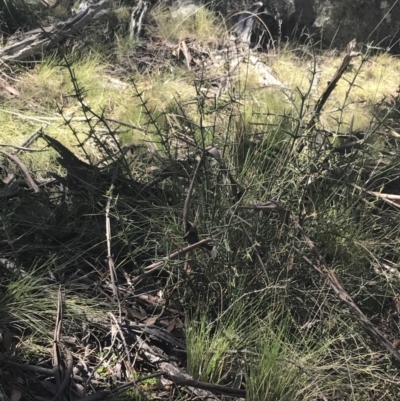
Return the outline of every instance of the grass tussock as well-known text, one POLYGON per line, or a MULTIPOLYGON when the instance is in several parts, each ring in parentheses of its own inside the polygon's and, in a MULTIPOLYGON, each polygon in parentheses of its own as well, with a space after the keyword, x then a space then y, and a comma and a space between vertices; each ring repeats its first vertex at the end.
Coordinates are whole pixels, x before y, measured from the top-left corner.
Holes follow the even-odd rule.
POLYGON ((158 35, 163 39, 172 41, 193 40, 201 44, 216 47, 223 36, 226 35, 226 29, 223 24, 214 13, 203 5, 199 6, 189 7, 184 12, 168 8, 161 3, 151 10, 150 18, 154 19, 155 23, 150 31, 151 34, 158 35))

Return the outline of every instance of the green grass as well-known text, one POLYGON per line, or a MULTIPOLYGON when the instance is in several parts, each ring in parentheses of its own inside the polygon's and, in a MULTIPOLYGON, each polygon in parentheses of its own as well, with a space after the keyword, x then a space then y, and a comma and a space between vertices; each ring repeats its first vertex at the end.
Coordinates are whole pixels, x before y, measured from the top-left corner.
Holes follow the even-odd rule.
POLYGON ((245 349, 251 346, 254 341, 254 335, 253 330, 256 323, 257 308, 251 300, 246 299, 242 302, 237 302, 233 307, 226 311, 221 311, 222 317, 218 317, 214 323, 210 322, 206 315, 199 315, 195 317, 188 316, 186 320, 186 342, 188 350, 187 359, 187 370, 196 379, 212 383, 220 383, 227 379, 228 376, 235 375, 240 366, 235 366, 238 362, 235 352, 240 349, 245 349))
MULTIPOLYGON (((57 312, 59 284, 52 283, 49 279, 50 272, 55 275, 62 274, 62 265, 59 266, 56 260, 42 264, 38 262, 19 278, 7 279, 2 276, 2 282, 5 286, 0 295, 0 300, 2 307, 0 313, 0 325, 20 337, 19 351, 21 357, 38 354, 38 350, 50 352, 57 312)), ((64 335, 73 335, 83 322, 90 318, 103 316, 104 310, 104 304, 88 295, 84 295, 83 288, 79 289, 73 283, 62 287, 63 305, 64 335)))

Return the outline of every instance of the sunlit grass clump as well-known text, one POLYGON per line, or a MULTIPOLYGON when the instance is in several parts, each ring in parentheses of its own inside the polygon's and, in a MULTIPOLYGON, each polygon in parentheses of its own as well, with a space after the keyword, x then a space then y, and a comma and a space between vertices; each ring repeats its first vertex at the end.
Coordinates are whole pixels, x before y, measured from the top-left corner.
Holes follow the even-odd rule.
POLYGON ((161 3, 151 10, 151 16, 154 20, 156 24, 154 28, 149 28, 153 33, 158 35, 167 40, 173 41, 188 40, 195 40, 203 44, 216 45, 226 33, 226 29, 222 21, 218 19, 214 13, 203 5, 198 8, 196 6, 189 9, 187 13, 180 10, 169 9, 161 3))

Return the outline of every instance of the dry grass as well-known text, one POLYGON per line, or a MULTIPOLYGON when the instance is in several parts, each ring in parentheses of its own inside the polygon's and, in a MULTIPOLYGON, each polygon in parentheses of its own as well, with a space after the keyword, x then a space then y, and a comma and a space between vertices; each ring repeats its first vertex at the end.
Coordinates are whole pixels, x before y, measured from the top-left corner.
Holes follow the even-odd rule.
POLYGON ((198 9, 194 9, 188 14, 182 14, 172 11, 161 3, 151 10, 150 17, 155 21, 154 28, 150 28, 150 32, 163 38, 171 41, 194 40, 202 45, 212 46, 216 47, 221 40, 227 33, 225 26, 216 16, 213 12, 202 6, 198 9))

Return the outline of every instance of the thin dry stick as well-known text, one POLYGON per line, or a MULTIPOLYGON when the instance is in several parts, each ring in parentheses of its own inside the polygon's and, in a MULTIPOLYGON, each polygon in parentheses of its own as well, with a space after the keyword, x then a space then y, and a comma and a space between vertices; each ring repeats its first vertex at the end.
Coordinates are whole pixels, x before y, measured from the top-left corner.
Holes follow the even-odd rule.
POLYGON ((4 361, 6 364, 19 370, 33 372, 39 375, 45 375, 43 376, 53 377, 54 373, 53 369, 44 368, 40 366, 32 365, 27 365, 18 363, 11 361, 4 361))
POLYGON ((61 362, 59 356, 60 356, 59 349, 58 345, 60 341, 63 315, 63 307, 62 302, 61 285, 58 291, 58 300, 57 313, 56 322, 54 330, 53 347, 53 370, 56 381, 58 388, 60 388, 62 383, 61 378, 61 362))
MULTIPOLYGON (((6 364, 19 370, 32 372, 41 375, 45 376, 52 377, 54 376, 54 372, 53 369, 44 368, 40 366, 33 365, 29 365, 18 363, 11 361, 5 361, 5 365, 6 364)), ((85 380, 80 376, 74 374, 74 381, 82 382, 85 380)))
POLYGON ((224 315, 237 303, 242 299, 250 295, 252 295, 261 292, 266 291, 272 288, 279 288, 275 286, 272 286, 274 287, 268 286, 267 287, 242 294, 239 298, 236 298, 222 314, 218 316, 215 320, 208 324, 207 328, 214 326, 214 324, 221 320, 224 315))
POLYGON ((119 297, 117 282, 118 280, 112 255, 111 244, 111 232, 110 211, 113 189, 116 181, 118 169, 118 165, 115 170, 113 175, 110 189, 106 207, 106 230, 107 252, 107 259, 109 267, 111 282, 112 286, 113 294, 118 303, 119 311, 119 318, 122 319, 122 312, 119 297))
POLYGON ((131 377, 133 377, 132 366, 130 357, 130 353, 125 337, 121 328, 120 324, 115 317, 111 312, 107 313, 111 316, 118 330, 118 332, 121 338, 124 348, 128 361, 128 370, 131 377))
MULTIPOLYGON (((191 206, 192 197, 195 183, 199 169, 204 160, 205 155, 204 152, 200 159, 199 159, 191 181, 185 201, 183 209, 182 226, 183 233, 183 237, 189 244, 198 243, 199 239, 198 232, 196 227, 196 223, 198 216, 196 213, 196 218, 192 224, 189 220, 189 213, 191 206)), ((204 248, 210 252, 210 250, 206 245, 200 247, 204 248)), ((189 255, 187 252, 186 259, 188 259, 189 255)))
POLYGON ((390 196, 387 194, 382 194, 378 192, 375 192, 367 190, 355 184, 352 186, 360 190, 373 196, 377 197, 381 199, 386 203, 397 208, 400 208, 400 204, 395 202, 392 200, 390 199, 397 199, 392 197, 396 195, 392 195, 390 196))
POLYGON ((147 275, 161 268, 167 261, 175 259, 186 254, 192 250, 207 244, 211 241, 211 238, 206 238, 194 244, 192 244, 173 253, 168 256, 164 257, 161 261, 156 262, 144 268, 146 271, 142 274, 132 279, 132 283, 135 284, 142 279, 147 275))
POLYGON ((390 21, 390 14, 393 8, 395 7, 399 0, 396 0, 386 12, 379 22, 375 27, 370 33, 366 40, 363 42, 368 42, 371 37, 377 29, 381 26, 384 21, 390 21))
MULTIPOLYGON (((0 110, 1 111, 8 114, 14 115, 21 118, 26 119, 33 121, 35 121, 45 125, 47 122, 33 116, 30 116, 26 115, 16 112, 10 111, 3 109, 0 110)), ((51 118, 42 117, 45 119, 50 120, 51 118)), ((58 117, 57 119, 59 119, 58 117)))
POLYGON ((370 193, 378 197, 385 199, 396 200, 400 200, 400 195, 389 194, 377 192, 372 192, 370 193))
POLYGON ((73 370, 73 359, 72 354, 67 348, 63 346, 63 348, 66 354, 67 368, 67 370, 65 374, 62 382, 56 394, 51 401, 57 401, 63 394, 70 380, 73 370))
POLYGON ((17 164, 23 173, 27 181, 29 186, 36 192, 40 192, 40 190, 38 186, 33 179, 24 163, 16 156, 7 152, 0 150, 0 154, 2 154, 17 164))
MULTIPOLYGON (((208 150, 208 154, 215 158, 220 164, 221 168, 220 170, 222 175, 224 184, 225 184, 227 190, 228 196, 230 196, 233 202, 237 202, 239 199, 240 188, 236 181, 222 161, 219 150, 215 147, 208 150), (230 179, 231 185, 228 184, 228 178, 230 179)), ((253 248, 256 254, 258 260, 263 270, 268 284, 272 283, 271 282, 268 273, 267 269, 258 250, 255 245, 253 248)), ((250 243, 255 244, 250 234, 246 228, 242 220, 240 223, 241 227, 247 238, 250 243)))
POLYGON ((53 357, 53 367, 54 373, 58 387, 57 392, 51 401, 56 401, 61 398, 68 384, 71 379, 72 370, 74 366, 74 361, 71 352, 60 342, 61 334, 61 330, 63 318, 62 296, 61 285, 58 289, 58 296, 57 317, 56 324, 54 330, 53 357), (60 352, 60 348, 62 348, 66 357, 67 365, 67 369, 61 382, 61 362, 59 358, 60 352))
POLYGON ((101 391, 94 394, 90 396, 85 398, 80 398, 73 401, 98 401, 106 398, 110 396, 114 397, 119 394, 125 392, 125 391, 143 381, 147 380, 151 378, 160 377, 166 373, 163 371, 159 371, 152 374, 142 376, 138 378, 131 382, 125 383, 111 391, 101 391))
MULTIPOLYGON (((349 49, 342 62, 332 79, 328 84, 326 88, 316 103, 313 111, 312 116, 306 127, 305 132, 310 132, 314 128, 322 110, 322 109, 327 101, 344 73, 349 65, 352 59, 361 53, 351 51, 355 45, 354 40, 348 44, 349 49)), ((298 146, 297 151, 300 153, 303 149, 305 145, 304 139, 302 139, 298 146)))
POLYGON ((130 128, 135 129, 144 133, 147 133, 148 130, 145 129, 138 126, 134 124, 124 122, 116 119, 110 118, 105 118, 105 120, 116 123, 120 125, 125 126, 130 128))
POLYGON ((212 384, 203 382, 196 380, 177 376, 165 373, 166 378, 171 381, 178 385, 183 385, 195 388, 206 390, 211 392, 215 394, 219 394, 228 396, 234 398, 246 398, 246 390, 236 389, 221 385, 212 384))
POLYGON ((34 149, 21 146, 14 145, 10 144, 4 144, 0 143, 0 147, 10 147, 16 149, 20 151, 37 152, 41 152, 48 151, 45 149, 34 149))
POLYGON ((191 181, 185 201, 183 209, 183 218, 182 227, 184 236, 186 236, 191 226, 188 219, 191 203, 194 186, 195 181, 198 173, 199 168, 203 161, 204 156, 202 156, 198 161, 194 174, 191 181))
MULTIPOLYGON (((257 248, 257 246, 254 246, 253 248, 256 254, 258 260, 264 272, 268 284, 271 284, 271 281, 268 274, 267 269, 257 248)), ((251 244, 254 244, 254 242, 245 226, 245 225, 242 221, 241 223, 241 227, 246 236, 248 240, 251 244)))
POLYGON ((328 84, 326 88, 318 100, 314 108, 312 117, 307 125, 306 131, 309 131, 314 128, 314 127, 323 107, 328 99, 335 88, 338 82, 346 70, 350 63, 352 59, 361 54, 357 52, 353 52, 349 51, 345 56, 342 61, 341 65, 340 65, 332 79, 328 84))
MULTIPOLYGON (((150 362, 158 366, 165 374, 174 376, 178 377, 182 377, 186 379, 193 379, 190 375, 184 372, 178 367, 174 364, 170 362, 165 361, 165 358, 160 355, 155 354, 153 349, 142 339, 139 337, 137 337, 137 341, 139 345, 139 349, 147 358, 150 362)), ((219 399, 208 391, 206 391, 194 388, 189 389, 194 393, 197 399, 208 400, 208 401, 213 400, 217 401, 219 399)))
MULTIPOLYGON (((21 148, 28 148, 40 135, 43 131, 43 127, 41 127, 32 134, 21 144, 21 148)), ((21 150, 16 150, 18 151, 14 152, 15 155, 19 154, 21 150)))

